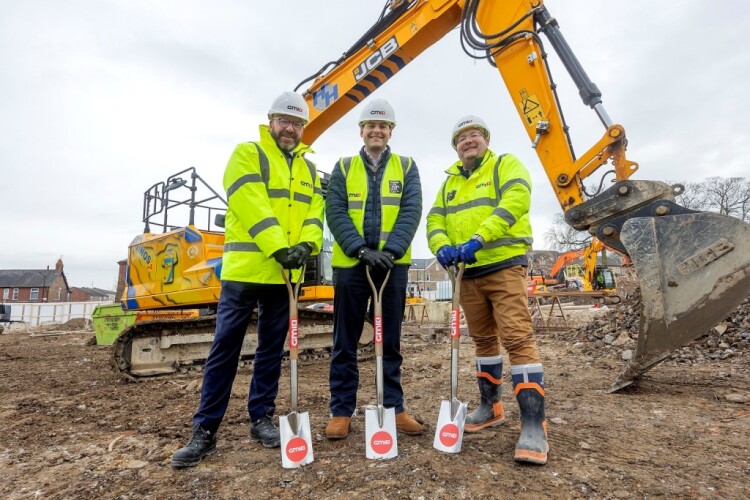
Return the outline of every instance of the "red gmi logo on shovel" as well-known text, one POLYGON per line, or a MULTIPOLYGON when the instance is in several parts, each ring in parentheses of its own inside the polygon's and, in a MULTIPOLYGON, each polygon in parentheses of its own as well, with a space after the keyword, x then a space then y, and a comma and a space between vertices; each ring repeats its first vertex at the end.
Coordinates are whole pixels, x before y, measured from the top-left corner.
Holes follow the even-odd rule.
POLYGON ((371 442, 371 446, 374 451, 378 454, 385 454, 389 452, 393 445, 393 440, 390 434, 384 431, 380 431, 375 433, 372 437, 371 442))
POLYGON ((448 422, 440 431, 439 438, 441 443, 446 447, 450 447, 454 446, 457 442, 459 437, 459 431, 458 427, 454 424, 448 422))
POLYGON ((289 459, 294 462, 298 462, 304 459, 307 454, 308 450, 308 446, 306 441, 300 437, 295 437, 289 441, 286 448, 286 454, 289 459))

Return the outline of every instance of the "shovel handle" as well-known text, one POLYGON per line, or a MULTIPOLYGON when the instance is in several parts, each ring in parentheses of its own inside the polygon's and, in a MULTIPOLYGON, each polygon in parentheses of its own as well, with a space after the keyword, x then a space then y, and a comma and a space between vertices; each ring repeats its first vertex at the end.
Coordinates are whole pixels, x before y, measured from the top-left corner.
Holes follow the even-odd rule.
POLYGON ((302 264, 300 278, 294 286, 291 281, 291 270, 287 272, 281 267, 281 274, 286 285, 289 296, 289 337, 290 359, 296 360, 298 357, 298 303, 297 299, 304 276, 306 265, 302 264))
MULTIPOLYGON (((298 395, 298 379, 297 370, 298 348, 299 337, 298 308, 297 299, 301 285, 304 279, 305 268, 305 264, 302 265, 300 277, 294 286, 291 282, 291 269, 286 273, 282 267, 281 274, 286 285, 289 296, 289 329, 288 333, 289 341, 290 358, 291 400, 291 406, 292 414, 296 415, 297 411, 298 395)), ((296 426, 296 417, 294 421, 296 426)))
POLYGON ((380 288, 376 287, 371 275, 369 264, 366 268, 366 275, 372 290, 373 295, 374 313, 373 324, 374 332, 374 340, 376 347, 376 355, 382 356, 382 300, 384 290, 390 275, 390 270, 388 270, 382 283, 380 288), (378 355, 378 346, 380 346, 380 351, 378 355))

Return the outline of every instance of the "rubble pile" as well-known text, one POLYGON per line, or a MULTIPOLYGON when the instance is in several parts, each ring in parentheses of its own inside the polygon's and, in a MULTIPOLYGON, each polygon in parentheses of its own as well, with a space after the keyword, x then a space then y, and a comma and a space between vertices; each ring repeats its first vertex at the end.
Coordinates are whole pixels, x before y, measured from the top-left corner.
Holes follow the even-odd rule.
MULTIPOLYGON (((636 290, 631 296, 617 307, 574 330, 558 334, 557 338, 579 344, 586 354, 594 356, 613 356, 625 360, 629 360, 635 350, 639 327, 641 301, 640 290, 636 290)), ((704 335, 673 352, 670 358, 673 362, 689 365, 719 359, 725 359, 736 356, 750 356, 750 297, 748 297, 720 323, 709 330, 704 335)))

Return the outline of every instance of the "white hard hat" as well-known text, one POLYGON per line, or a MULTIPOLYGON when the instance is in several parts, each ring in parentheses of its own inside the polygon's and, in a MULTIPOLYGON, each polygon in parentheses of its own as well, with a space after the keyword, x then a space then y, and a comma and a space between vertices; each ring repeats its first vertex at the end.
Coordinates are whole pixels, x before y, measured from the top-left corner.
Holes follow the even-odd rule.
POLYGON ((374 99, 365 104, 360 115, 359 124, 361 127, 365 123, 371 121, 381 121, 389 123, 393 129, 396 125, 395 114, 390 104, 384 99, 374 99))
POLYGON ((489 140, 490 136, 490 132, 485 122, 480 118, 474 115, 466 115, 459 119, 453 127, 451 142, 454 149, 456 149, 458 136, 462 131, 472 128, 476 128, 481 129, 486 139, 489 140))
POLYGON ((285 91, 274 100, 268 112, 269 119, 274 115, 282 114, 296 117, 307 123, 309 122, 309 109, 306 101, 301 95, 291 91, 285 91))

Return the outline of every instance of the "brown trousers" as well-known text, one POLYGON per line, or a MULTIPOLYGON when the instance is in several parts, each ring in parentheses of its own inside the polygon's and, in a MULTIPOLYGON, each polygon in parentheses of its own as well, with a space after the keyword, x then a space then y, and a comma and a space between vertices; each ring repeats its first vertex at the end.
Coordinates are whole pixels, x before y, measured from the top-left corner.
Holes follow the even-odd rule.
POLYGON ((532 323, 527 301, 527 292, 524 268, 520 266, 513 266, 482 277, 474 278, 464 278, 461 283, 460 303, 463 309, 470 335, 475 344, 477 358, 501 355, 501 344, 505 349, 512 365, 539 363, 541 360, 533 334, 532 323))

